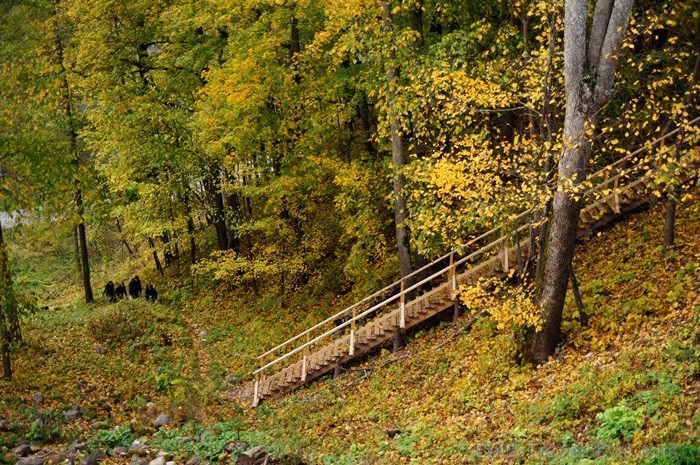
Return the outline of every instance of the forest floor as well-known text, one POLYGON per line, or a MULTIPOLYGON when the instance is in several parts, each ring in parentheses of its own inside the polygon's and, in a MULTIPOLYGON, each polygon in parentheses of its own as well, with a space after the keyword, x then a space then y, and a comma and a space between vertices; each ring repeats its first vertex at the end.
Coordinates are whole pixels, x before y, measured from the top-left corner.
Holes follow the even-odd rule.
MULTIPOLYGON (((407 334, 408 344, 398 355, 384 349, 350 367, 337 380, 326 377, 285 397, 267 400, 255 410, 237 403, 231 393, 248 380, 258 354, 349 303, 303 290, 289 299, 256 296, 218 287, 201 278, 172 277, 166 282, 135 268, 143 277, 156 281, 162 298, 156 305, 140 300, 84 305, 75 286, 62 293, 55 279, 42 278, 51 267, 54 261, 15 247, 9 252, 25 265, 16 271, 18 288, 41 290, 47 308, 25 318, 25 345, 14 354, 15 379, 0 383, 0 463, 14 463, 17 440, 25 439, 53 454, 69 451, 73 440, 86 441, 88 449, 108 452, 141 438, 153 451, 166 450, 181 464, 195 456, 227 464, 238 450, 223 447, 237 440, 265 447, 290 463, 346 464, 513 463, 545 464, 700 464, 700 201, 682 203, 678 213, 677 241, 670 252, 662 249, 663 205, 658 205, 596 234, 578 248, 575 265, 586 310, 591 315, 588 327, 579 326, 575 303, 567 301, 563 325, 568 341, 550 362, 537 368, 514 363, 518 342, 513 328, 499 329, 491 317, 480 318, 469 332, 456 333, 474 314, 463 315, 455 324, 443 321, 407 334), (159 429, 152 423, 160 413, 170 414, 173 422, 159 429), (78 405, 83 415, 77 420, 65 419, 65 412, 78 405), (177 278, 187 285, 171 285, 177 278)), ((131 463, 131 458, 108 457, 105 463, 131 463)))

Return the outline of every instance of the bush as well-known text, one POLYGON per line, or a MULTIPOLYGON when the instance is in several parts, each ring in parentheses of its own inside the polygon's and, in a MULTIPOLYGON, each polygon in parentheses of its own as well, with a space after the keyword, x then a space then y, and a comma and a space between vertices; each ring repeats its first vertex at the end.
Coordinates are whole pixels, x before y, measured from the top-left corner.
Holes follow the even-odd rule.
POLYGON ((642 409, 632 410, 626 403, 622 402, 614 407, 608 409, 596 416, 601 424, 595 435, 600 439, 621 439, 630 440, 635 432, 642 428, 644 421, 644 415, 642 409))
POLYGON ((652 457, 640 464, 642 465, 700 465, 700 448, 689 444, 682 444, 678 445, 673 444, 667 445, 655 450, 652 454, 652 457))
POLYGON ((125 302, 118 305, 110 306, 108 311, 99 315, 94 319, 92 327, 92 332, 94 336, 101 344, 111 348, 116 347, 139 338, 145 334, 149 323, 152 319, 152 312, 146 309, 129 302, 125 302))

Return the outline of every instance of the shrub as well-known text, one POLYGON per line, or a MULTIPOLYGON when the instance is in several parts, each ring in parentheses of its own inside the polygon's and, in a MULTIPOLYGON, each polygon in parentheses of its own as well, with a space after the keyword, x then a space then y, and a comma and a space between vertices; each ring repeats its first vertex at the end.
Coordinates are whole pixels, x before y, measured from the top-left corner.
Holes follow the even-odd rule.
POLYGON ((152 319, 152 315, 151 311, 137 306, 130 303, 125 303, 118 306, 112 306, 109 311, 99 315, 94 319, 92 327, 92 332, 95 338, 103 345, 113 348, 139 338, 145 334, 148 325, 152 319))
POLYGON ((601 424, 595 435, 600 439, 623 439, 628 440, 632 438, 634 432, 640 430, 644 422, 643 409, 632 410, 626 403, 622 402, 617 405, 604 411, 596 416, 601 424))
POLYGON ((657 449, 652 453, 650 458, 641 463, 641 465, 700 465, 700 448, 689 444, 679 444, 681 445, 670 444, 657 449))

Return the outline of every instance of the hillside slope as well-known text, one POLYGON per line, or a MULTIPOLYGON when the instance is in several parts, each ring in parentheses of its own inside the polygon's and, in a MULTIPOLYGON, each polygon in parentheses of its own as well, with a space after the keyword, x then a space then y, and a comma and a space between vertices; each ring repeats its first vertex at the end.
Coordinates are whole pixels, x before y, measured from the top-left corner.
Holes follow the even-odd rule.
MULTIPOLYGON (((575 265, 590 323, 585 329, 577 323, 573 301, 567 304, 564 327, 569 341, 551 362, 538 368, 516 366, 514 360, 516 341, 512 329, 499 330, 492 318, 481 318, 468 333, 455 333, 472 317, 467 313, 455 326, 445 323, 409 335, 409 344, 400 354, 382 353, 350 367, 336 380, 325 378, 284 398, 267 401, 256 410, 237 404, 228 390, 253 369, 256 354, 333 311, 339 303, 333 296, 317 296, 303 291, 289 301, 221 293, 221 289, 198 286, 163 290, 160 304, 131 300, 112 305, 86 306, 73 302, 34 314, 24 326, 28 344, 15 355, 16 379, 0 383, 0 416, 8 426, 0 429, 0 459, 13 464, 13 455, 5 455, 21 437, 57 450, 76 438, 108 451, 139 436, 148 437, 154 448, 168 450, 183 463, 194 454, 224 461, 230 456, 221 449, 232 437, 263 445, 281 456, 296 457, 310 463, 368 464, 429 463, 641 463, 697 463, 700 428, 700 202, 683 203, 678 215, 678 241, 670 253, 660 249, 663 211, 660 205, 632 217, 595 236, 579 248, 575 265), (171 413, 175 422, 157 432, 152 422, 161 411, 171 413), (82 407, 83 417, 74 422, 62 418, 72 403, 82 407), (197 436, 195 443, 179 443, 173 438, 197 436), (113 425, 128 426, 116 439, 113 425), (685 453, 695 462, 668 458, 685 453), (38 391, 44 395, 41 403, 31 396, 38 391), (315 301, 312 313, 302 310, 315 301), (661 455, 672 461, 653 461, 661 455)), ((129 463, 125 459, 109 459, 113 463, 129 463)))

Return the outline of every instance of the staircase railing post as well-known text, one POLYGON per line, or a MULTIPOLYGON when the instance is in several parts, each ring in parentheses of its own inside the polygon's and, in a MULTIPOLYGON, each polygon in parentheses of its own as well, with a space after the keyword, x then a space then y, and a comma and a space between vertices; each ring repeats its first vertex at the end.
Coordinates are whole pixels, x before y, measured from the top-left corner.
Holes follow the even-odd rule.
POLYGON ((301 382, 305 382, 307 377, 308 362, 309 352, 309 346, 310 338, 309 334, 307 334, 306 339, 306 343, 304 349, 302 361, 302 365, 301 382))
POLYGON ((403 278, 401 281, 400 308, 400 310, 399 327, 403 329, 404 327, 405 329, 405 281, 403 278))
POLYGON ((252 407, 257 407, 259 402, 259 374, 256 374, 254 388, 254 394, 252 407))
POLYGON ((456 300, 457 291, 456 280, 456 268, 454 265, 454 250, 450 254, 449 271, 448 278, 451 284, 451 300, 456 300))
POLYGON ((509 270, 508 244, 509 234, 506 234, 505 230, 506 232, 505 225, 502 229, 503 245, 503 259, 502 257, 503 265, 503 271, 507 273, 509 270))
POLYGON ((353 309, 351 324, 350 336, 349 347, 349 354, 350 356, 354 355, 355 343, 356 320, 355 319, 356 315, 356 311, 357 310, 353 309))

